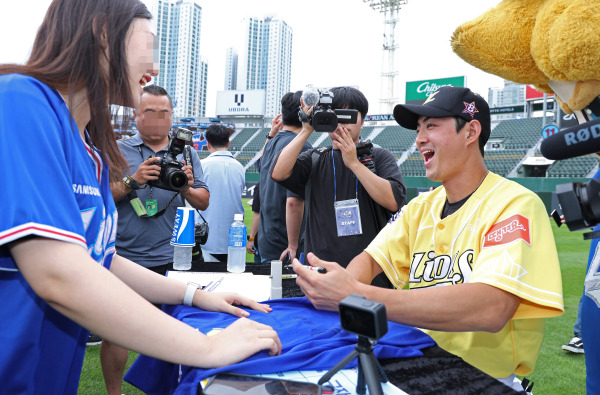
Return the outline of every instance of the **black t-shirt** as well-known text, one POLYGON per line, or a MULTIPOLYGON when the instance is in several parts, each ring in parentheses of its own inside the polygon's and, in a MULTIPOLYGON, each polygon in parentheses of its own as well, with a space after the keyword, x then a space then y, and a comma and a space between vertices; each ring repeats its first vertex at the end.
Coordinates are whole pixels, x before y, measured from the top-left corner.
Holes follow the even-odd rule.
MULTIPOLYGON (((260 192, 260 219, 258 232, 258 236, 260 240, 260 254, 263 259, 269 260, 278 260, 288 245, 286 222, 286 201, 288 197, 297 196, 304 198, 304 190, 299 193, 293 193, 277 183, 270 176, 270 169, 275 159, 279 154, 297 135, 290 131, 282 130, 272 139, 266 145, 260 160, 260 179, 259 184, 260 192)), ((307 142, 301 150, 305 151, 313 147, 307 142)), ((302 237, 303 228, 300 233, 300 237, 302 237)))
MULTIPOLYGON (((363 251, 385 225, 392 214, 373 200, 359 182, 357 187, 357 179, 352 171, 345 166, 340 151, 329 148, 323 151, 312 169, 312 157, 313 149, 299 155, 289 178, 279 183, 297 194, 303 193, 308 182, 311 183, 308 214, 305 234, 305 253, 312 252, 322 259, 336 262, 345 268, 352 259, 363 251), (336 200, 341 201, 356 198, 357 190, 362 226, 362 234, 349 236, 338 237, 334 207, 334 186, 336 190, 336 200), (335 166, 336 183, 334 185, 334 173, 332 165, 332 153, 335 166)), ((406 190, 401 173, 391 152, 381 147, 374 147, 372 152, 374 159, 377 175, 389 181, 399 208, 405 204, 406 190)))

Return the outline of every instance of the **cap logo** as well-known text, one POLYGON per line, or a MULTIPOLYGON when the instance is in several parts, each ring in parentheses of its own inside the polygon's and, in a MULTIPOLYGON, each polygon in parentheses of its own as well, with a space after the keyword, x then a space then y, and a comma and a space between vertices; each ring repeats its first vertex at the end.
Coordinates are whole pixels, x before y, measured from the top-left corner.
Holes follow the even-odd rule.
POLYGON ((465 105, 465 109, 461 113, 470 114, 470 115, 473 120, 475 113, 479 112, 480 111, 476 109, 475 102, 470 103, 464 102, 462 103, 465 105))
POLYGON ((422 104, 426 104, 434 100, 435 100, 434 96, 437 95, 439 91, 437 91, 433 93, 425 100, 426 101, 422 104))

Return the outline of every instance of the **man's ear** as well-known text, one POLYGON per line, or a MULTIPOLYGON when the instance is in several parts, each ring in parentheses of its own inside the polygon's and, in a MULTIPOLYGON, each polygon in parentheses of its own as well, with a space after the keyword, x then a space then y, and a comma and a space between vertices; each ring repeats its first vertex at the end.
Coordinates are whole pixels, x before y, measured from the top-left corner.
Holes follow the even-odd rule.
POLYGON ((474 143, 478 146, 478 141, 482 130, 481 123, 477 120, 471 120, 467 125, 468 131, 466 139, 467 139, 467 145, 474 143))

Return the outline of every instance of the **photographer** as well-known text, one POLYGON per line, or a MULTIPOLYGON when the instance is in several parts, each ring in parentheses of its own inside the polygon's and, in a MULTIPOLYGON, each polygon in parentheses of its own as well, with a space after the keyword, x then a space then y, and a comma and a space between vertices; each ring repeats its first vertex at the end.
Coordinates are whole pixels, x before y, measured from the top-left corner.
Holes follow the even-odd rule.
MULTIPOLYGON (((170 242, 177 207, 184 206, 186 200, 196 209, 203 210, 208 207, 210 194, 204 181, 201 163, 196 152, 191 146, 193 165, 187 163, 182 168, 188 179, 187 185, 178 192, 153 186, 152 182, 158 181, 161 167, 155 163, 162 159, 169 146, 169 132, 171 128, 172 103, 169 95, 163 88, 155 85, 144 86, 139 106, 135 111, 135 120, 138 132, 135 136, 118 140, 118 145, 129 166, 129 171, 125 173, 124 181, 111 184, 112 193, 117 206, 119 218, 116 247, 119 254, 164 276, 173 258, 173 247, 170 242), (138 215, 130 203, 130 199, 132 190, 148 210, 147 215, 151 217, 166 208, 163 214, 155 218, 145 218, 138 215)), ((178 161, 185 160, 182 154, 177 156, 178 161)))
POLYGON ((340 122, 335 130, 328 134, 332 141, 332 147, 311 149, 301 154, 300 150, 314 131, 311 125, 305 121, 301 131, 281 152, 272 167, 271 178, 296 194, 305 194, 307 218, 305 236, 305 253, 312 252, 324 259, 337 262, 344 267, 363 250, 386 224, 388 220, 405 202, 406 191, 401 174, 394 157, 388 150, 380 147, 367 148, 365 154, 367 160, 363 164, 357 155, 357 145, 368 109, 367 98, 358 90, 351 87, 332 88, 332 109, 349 109, 358 111, 356 122, 351 124, 340 122), (356 216, 353 221, 337 220, 342 212, 353 212, 356 216), (347 222, 356 222, 348 227, 347 222))
MULTIPOLYGON (((169 147, 169 132, 171 128, 172 101, 165 89, 156 85, 148 85, 143 88, 140 103, 135 112, 135 118, 138 134, 116 141, 130 168, 122 182, 112 183, 111 189, 118 211, 118 220, 116 247, 118 254, 164 276, 167 270, 172 270, 173 247, 170 243, 177 207, 185 206, 185 199, 196 209, 205 210, 208 206, 210 193, 204 181, 201 164, 195 149, 191 147, 193 166, 187 163, 181 168, 187 177, 187 185, 179 191, 169 190, 152 185, 158 180, 162 168, 156 163, 163 158, 169 147), (146 218, 138 215, 131 204, 132 192, 138 197, 147 209, 147 216, 156 218, 146 218), (165 208, 164 214, 158 215, 165 208)), ((120 394, 122 377, 128 354, 127 350, 104 340, 101 346, 101 361, 108 394, 120 394)), ((183 160, 183 154, 179 154, 176 159, 183 160)))

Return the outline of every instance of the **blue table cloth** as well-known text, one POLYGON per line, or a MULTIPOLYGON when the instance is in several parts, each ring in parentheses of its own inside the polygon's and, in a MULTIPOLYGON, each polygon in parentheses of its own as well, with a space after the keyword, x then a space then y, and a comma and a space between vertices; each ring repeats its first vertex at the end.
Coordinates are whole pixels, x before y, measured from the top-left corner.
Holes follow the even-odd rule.
MULTIPOLYGON (((283 346, 282 355, 273 357, 269 356, 267 351, 260 352, 239 363, 218 369, 203 369, 177 365, 140 355, 125 376, 126 381, 148 394, 196 394, 198 383, 205 378, 220 372, 228 372, 244 374, 272 373, 291 370, 328 370, 353 351, 357 342, 357 336, 342 329, 338 312, 316 310, 305 297, 273 300, 269 301, 273 311, 267 314, 251 310, 249 318, 271 326, 277 331, 283 346)), ((377 359, 422 356, 421 349, 436 344, 428 335, 417 329, 388 321, 388 331, 374 346, 373 352, 377 359)), ((222 313, 207 312, 195 308, 180 306, 164 306, 165 312, 205 333, 230 325, 237 317, 222 313)), ((345 368, 356 367, 358 360, 354 359, 345 368)))

